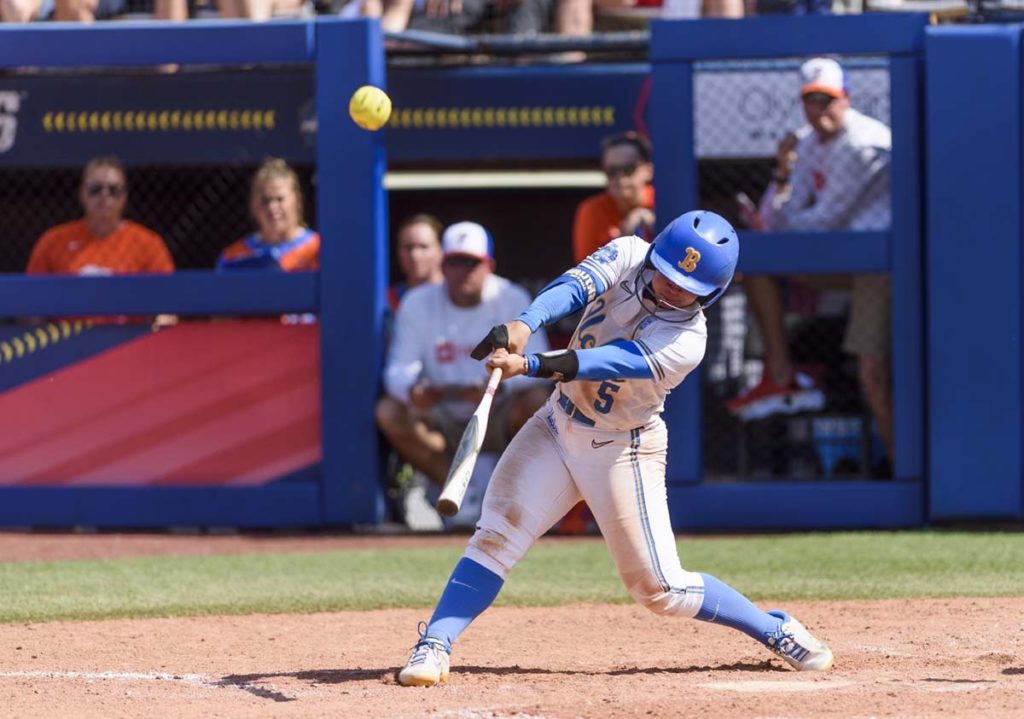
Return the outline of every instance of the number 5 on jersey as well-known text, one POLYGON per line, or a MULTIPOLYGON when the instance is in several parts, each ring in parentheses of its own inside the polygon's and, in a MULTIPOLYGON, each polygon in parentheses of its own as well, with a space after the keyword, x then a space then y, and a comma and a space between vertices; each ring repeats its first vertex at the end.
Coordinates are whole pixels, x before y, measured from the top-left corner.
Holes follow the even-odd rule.
POLYGON ((594 403, 594 409, 601 414, 608 414, 611 410, 615 399, 613 395, 619 391, 620 386, 616 381, 610 380, 606 380, 599 386, 597 394, 598 398, 594 403))

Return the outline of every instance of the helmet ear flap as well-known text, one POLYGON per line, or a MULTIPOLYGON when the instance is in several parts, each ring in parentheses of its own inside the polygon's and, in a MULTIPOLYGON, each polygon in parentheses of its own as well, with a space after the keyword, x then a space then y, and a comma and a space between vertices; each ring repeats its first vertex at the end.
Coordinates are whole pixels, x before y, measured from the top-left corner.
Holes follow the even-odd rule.
POLYGON ((697 299, 702 309, 706 309, 715 303, 724 293, 727 287, 718 288, 711 293, 697 299))

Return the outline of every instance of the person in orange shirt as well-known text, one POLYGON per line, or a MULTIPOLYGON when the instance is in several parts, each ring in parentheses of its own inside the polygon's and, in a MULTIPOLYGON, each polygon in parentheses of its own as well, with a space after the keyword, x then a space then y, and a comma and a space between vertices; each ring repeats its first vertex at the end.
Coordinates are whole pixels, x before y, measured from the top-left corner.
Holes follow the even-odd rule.
POLYGON ((602 142, 601 165, 607 178, 606 191, 587 198, 576 209, 573 231, 573 247, 574 261, 578 263, 611 240, 621 236, 636 235, 650 242, 653 236, 654 220, 654 187, 650 184, 653 178, 652 149, 648 140, 634 131, 611 135, 602 142))
POLYGON ((129 273, 167 273, 175 271, 174 261, 163 240, 157 233, 123 217, 127 196, 126 176, 121 163, 114 157, 99 157, 90 161, 84 168, 78 195, 84 212, 84 218, 53 227, 43 234, 34 247, 26 270, 27 274, 50 274, 107 275, 129 273))
POLYGON ((320 235, 305 226, 303 196, 297 174, 283 159, 271 158, 263 163, 253 177, 250 194, 250 211, 257 225, 256 231, 236 241, 223 251, 216 265, 217 271, 250 270, 278 270, 288 271, 315 270, 319 268, 320 235))

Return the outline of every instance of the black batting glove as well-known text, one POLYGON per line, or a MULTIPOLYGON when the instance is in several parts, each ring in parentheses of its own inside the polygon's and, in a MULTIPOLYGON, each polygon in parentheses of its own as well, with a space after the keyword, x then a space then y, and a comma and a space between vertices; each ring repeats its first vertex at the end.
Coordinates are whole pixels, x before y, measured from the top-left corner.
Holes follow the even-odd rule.
POLYGON ((493 326, 483 340, 481 340, 471 353, 472 358, 479 361, 484 359, 495 350, 499 348, 508 349, 509 337, 507 327, 503 324, 493 326))

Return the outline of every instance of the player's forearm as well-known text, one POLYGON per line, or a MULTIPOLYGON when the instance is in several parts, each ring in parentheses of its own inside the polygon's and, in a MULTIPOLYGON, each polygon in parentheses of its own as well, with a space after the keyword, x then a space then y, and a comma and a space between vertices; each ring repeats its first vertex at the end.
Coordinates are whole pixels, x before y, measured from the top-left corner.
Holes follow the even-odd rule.
POLYGON ((634 342, 620 340, 603 346, 577 351, 579 370, 576 378, 584 380, 632 379, 653 379, 653 373, 640 347, 634 342))
POLYGON ((643 349, 634 342, 621 340, 597 348, 525 355, 526 376, 551 378, 561 381, 583 380, 594 381, 613 379, 652 379, 654 374, 643 349))

